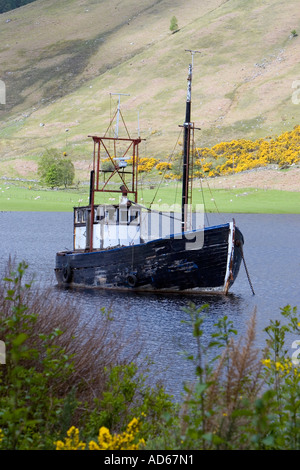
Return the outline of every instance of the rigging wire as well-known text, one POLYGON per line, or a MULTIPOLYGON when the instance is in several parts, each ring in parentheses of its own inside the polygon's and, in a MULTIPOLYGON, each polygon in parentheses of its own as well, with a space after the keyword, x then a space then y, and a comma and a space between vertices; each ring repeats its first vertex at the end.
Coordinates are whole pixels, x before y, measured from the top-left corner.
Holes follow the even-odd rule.
MULTIPOLYGON (((143 174, 139 180, 140 184, 140 188, 139 193, 141 193, 143 197, 144 195, 144 187, 143 187, 145 176, 146 178, 146 172, 144 176, 143 174)), ((145 140, 144 147, 144 155, 146 159, 147 157, 146 158, 147 153, 147 145, 145 140)), ((138 172, 138 167, 137 170, 138 172)))
MULTIPOLYGON (((164 177, 167 170, 167 168, 163 171, 161 180, 158 186, 151 203, 150 204, 150 208, 152 204, 153 204, 161 185, 164 177)), ((174 154, 175 150, 175 149, 178 144, 179 139, 182 133, 182 129, 179 134, 176 142, 167 162, 168 163, 170 163, 170 161, 174 154)))
POLYGON ((254 289, 251 281, 248 269, 246 263, 243 250, 243 246, 240 244, 238 244, 238 248, 240 249, 241 255, 243 262, 244 266, 248 281, 249 284, 253 295, 255 295, 254 289))
MULTIPOLYGON (((208 180, 209 179, 205 178, 204 179, 207 185, 207 187, 209 191, 211 196, 211 200, 212 200, 215 206, 217 212, 220 217, 221 215, 221 214, 219 210, 214 197, 213 198, 213 194, 209 185, 208 180)), ((200 177, 200 182, 202 194, 203 204, 204 204, 204 208, 205 210, 204 194, 202 184, 202 180, 200 177)), ((198 149, 197 152, 198 156, 200 159, 200 155, 198 149)), ((207 218, 207 223, 208 221, 208 216, 207 218)), ((207 214, 206 215, 207 217, 207 214)))
MULTIPOLYGON (((179 185, 179 184, 178 180, 177 180, 175 188, 174 200, 174 204, 176 203, 177 197, 177 193, 179 185)), ((183 155, 181 155, 180 162, 180 166, 182 166, 183 160, 183 155)))
POLYGON ((205 201, 203 189, 202 182, 202 178, 200 178, 200 182, 202 197, 204 207, 204 211, 207 221, 207 225, 209 225, 209 221, 207 212, 206 210, 205 201))
POLYGON ((214 198, 213 199, 213 194, 210 187, 208 182, 206 178, 206 180, 207 186, 209 190, 210 194, 212 198, 210 199, 213 201, 216 208, 218 214, 221 215, 220 213, 217 205, 214 198))

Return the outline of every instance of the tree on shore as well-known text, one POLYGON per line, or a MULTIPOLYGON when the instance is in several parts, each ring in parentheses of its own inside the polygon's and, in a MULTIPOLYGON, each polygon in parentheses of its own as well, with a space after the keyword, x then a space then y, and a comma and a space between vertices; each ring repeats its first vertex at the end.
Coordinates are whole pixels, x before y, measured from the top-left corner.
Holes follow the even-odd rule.
POLYGON ((70 159, 65 157, 67 155, 61 155, 58 151, 54 149, 50 149, 45 152, 41 158, 38 165, 38 173, 42 181, 48 186, 52 188, 60 186, 67 186, 72 184, 74 179, 75 173, 74 165, 70 159))

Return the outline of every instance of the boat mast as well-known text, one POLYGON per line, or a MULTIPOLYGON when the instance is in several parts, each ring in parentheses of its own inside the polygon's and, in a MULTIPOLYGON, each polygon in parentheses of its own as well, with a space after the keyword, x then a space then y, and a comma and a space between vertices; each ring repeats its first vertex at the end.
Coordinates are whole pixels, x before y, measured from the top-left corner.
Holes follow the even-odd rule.
POLYGON ((110 95, 117 95, 118 97, 117 118, 116 116, 115 138, 118 138, 119 136, 119 126, 120 108, 120 102, 121 96, 130 96, 130 94, 120 93, 110 93, 110 95))
POLYGON ((186 231, 186 220, 188 200, 189 178, 189 168, 190 146, 190 137, 191 121, 190 123, 191 115, 191 94, 192 72, 192 66, 190 63, 189 67, 189 71, 187 80, 188 82, 187 88, 186 111, 184 127, 184 142, 183 165, 183 171, 182 194, 182 232, 186 231))
POLYGON ((194 50, 186 50, 186 52, 190 52, 192 56, 192 64, 189 65, 189 71, 187 80, 188 82, 187 88, 186 111, 184 127, 184 141, 183 164, 183 172, 182 195, 182 232, 186 231, 187 214, 189 194, 189 184, 190 162, 190 145, 191 129, 195 129, 193 123, 191 123, 191 96, 192 74, 193 68, 194 54, 202 52, 194 50))

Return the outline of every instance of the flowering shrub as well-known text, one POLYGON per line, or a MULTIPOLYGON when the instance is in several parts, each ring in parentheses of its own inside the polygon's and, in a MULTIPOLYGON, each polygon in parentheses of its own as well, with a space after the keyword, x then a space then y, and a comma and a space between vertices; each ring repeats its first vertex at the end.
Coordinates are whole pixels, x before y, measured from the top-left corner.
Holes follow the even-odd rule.
POLYGON ((156 165, 156 169, 159 171, 163 171, 172 169, 171 168, 171 163, 167 162, 160 162, 156 165))
MULTIPOLYGON (((228 142, 221 142, 210 148, 206 147, 199 147, 194 149, 194 168, 193 173, 195 177, 213 177, 221 175, 227 175, 266 166, 269 164, 277 164, 280 168, 300 162, 300 125, 295 127, 292 131, 288 131, 276 137, 269 136, 264 139, 261 138, 254 141, 246 139, 233 140, 228 142)), ((138 172, 151 172, 154 168, 166 179, 181 179, 182 175, 182 158, 181 152, 173 157, 172 162, 162 161, 152 157, 148 158, 140 158, 138 164, 138 172)), ((129 165, 133 163, 132 157, 127 162, 129 165)))
POLYGON ((139 159, 138 170, 140 172, 148 172, 152 170, 154 166, 158 163, 158 160, 152 157, 150 158, 145 158, 147 157, 139 159))
POLYGON ((67 437, 66 437, 64 442, 60 441, 56 441, 56 450, 85 450, 86 446, 86 444, 79 440, 79 430, 73 426, 67 431, 67 437))
POLYGON ((281 361, 273 361, 269 358, 261 360, 263 365, 264 365, 266 369, 272 370, 276 372, 280 378, 284 378, 289 377, 290 379, 293 378, 299 381, 300 377, 300 373, 299 369, 295 367, 290 359, 285 358, 281 361))
MULTIPOLYGON (((90 441, 88 445, 88 450, 138 450, 141 446, 145 445, 144 439, 137 440, 136 436, 139 431, 139 419, 133 418, 127 427, 125 431, 119 434, 111 434, 107 428, 103 426, 99 429, 98 442, 90 441)), ((73 426, 67 431, 67 436, 64 441, 56 441, 56 450, 85 450, 87 446, 84 442, 80 441, 79 434, 79 430, 73 426)))
POLYGON ((233 140, 229 142, 222 142, 217 144, 211 148, 195 148, 195 155, 196 159, 194 164, 197 172, 197 176, 213 176, 230 174, 265 166, 269 164, 277 164, 281 167, 300 162, 300 154, 299 150, 300 138, 300 126, 296 126, 292 131, 286 132, 274 138, 270 137, 253 141, 245 139, 233 140))

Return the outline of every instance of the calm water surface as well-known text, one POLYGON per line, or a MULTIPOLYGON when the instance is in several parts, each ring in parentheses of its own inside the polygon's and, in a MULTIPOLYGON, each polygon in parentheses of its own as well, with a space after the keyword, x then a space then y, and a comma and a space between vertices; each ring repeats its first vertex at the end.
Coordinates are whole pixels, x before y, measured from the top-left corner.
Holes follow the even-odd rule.
POLYGON ((280 318, 280 308, 288 304, 300 308, 300 215, 238 214, 209 214, 209 224, 225 223, 234 217, 245 238, 244 255, 255 293, 251 291, 243 264, 238 277, 228 296, 199 296, 128 294, 123 294, 94 290, 66 290, 57 289, 54 273, 55 252, 65 249, 72 249, 73 213, 0 212, 0 237, 1 241, 0 262, 0 274, 3 274, 9 255, 15 257, 17 261, 26 260, 30 269, 43 284, 53 286, 63 301, 71 296, 81 305, 83 318, 89 319, 103 307, 111 307, 115 315, 126 322, 127 328, 134 331, 138 325, 143 343, 143 351, 155 361, 156 375, 163 380, 168 391, 177 395, 180 391, 184 380, 189 380, 193 375, 193 368, 182 356, 182 350, 193 350, 193 341, 189 326, 181 321, 189 319, 182 309, 191 301, 198 306, 208 303, 210 307, 204 323, 205 337, 209 337, 215 322, 226 314, 241 335, 246 331, 248 321, 255 308, 257 317, 257 345, 264 348, 265 338, 264 327, 268 325, 270 319, 280 318))

